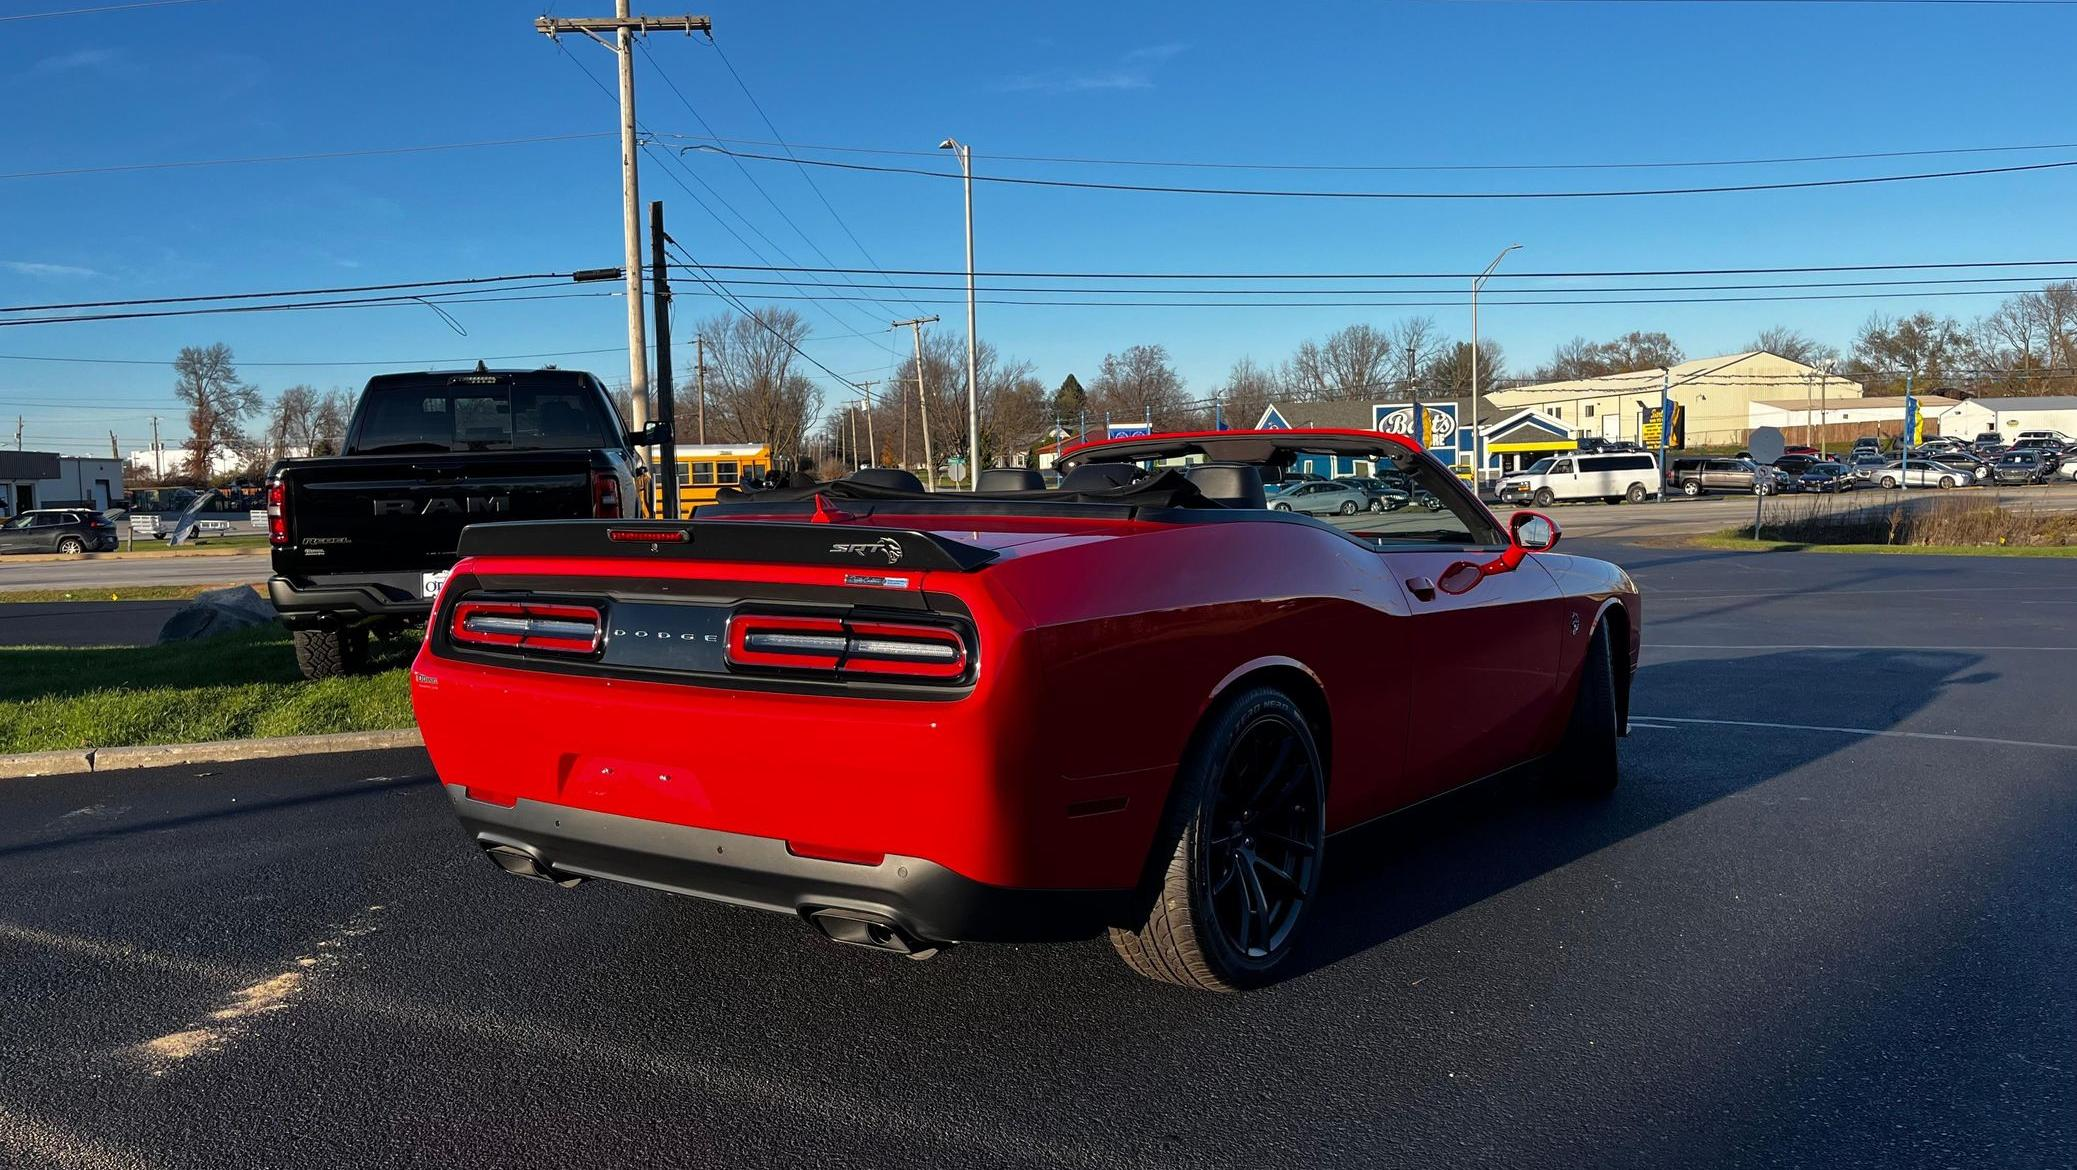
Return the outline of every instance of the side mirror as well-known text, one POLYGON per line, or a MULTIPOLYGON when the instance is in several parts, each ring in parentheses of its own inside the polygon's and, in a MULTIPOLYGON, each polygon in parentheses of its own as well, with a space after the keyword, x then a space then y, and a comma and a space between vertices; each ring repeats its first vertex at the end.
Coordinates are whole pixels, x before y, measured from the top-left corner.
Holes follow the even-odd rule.
POLYGON ((1517 511, 1511 517, 1509 523, 1511 538, 1516 546, 1530 552, 1547 551, 1558 543, 1562 532, 1555 522, 1543 514, 1530 511, 1517 511))
POLYGON ((661 421, 653 421, 646 424, 633 435, 635 445, 644 447, 660 445, 665 437, 665 429, 661 421))

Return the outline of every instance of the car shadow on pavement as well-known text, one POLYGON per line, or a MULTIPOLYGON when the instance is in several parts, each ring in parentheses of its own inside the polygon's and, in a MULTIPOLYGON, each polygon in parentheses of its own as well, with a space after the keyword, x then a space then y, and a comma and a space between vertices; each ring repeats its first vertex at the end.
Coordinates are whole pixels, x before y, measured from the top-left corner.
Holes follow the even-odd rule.
MULTIPOLYGON (((1868 737, 1826 732, 1789 732, 1768 736, 1764 750, 1683 756, 1662 742, 1639 738, 1673 733, 1637 729, 1624 741, 1622 781, 1608 798, 1574 799, 1550 794, 1541 768, 1533 765, 1464 788, 1334 838, 1316 917, 1287 977, 1292 979, 1356 955, 1711 804, 1822 760, 1868 737)), ((1730 657, 1702 657, 1644 665, 1635 683, 1632 710, 1648 715, 1790 724, 1814 722, 1799 693, 1778 681, 1816 671, 1824 676, 1880 680, 1860 691, 1834 695, 1821 720, 1826 726, 1889 730, 1932 703, 1946 687, 1980 685, 1999 676, 1979 669, 1980 656, 1957 651, 1809 650, 1730 657)))

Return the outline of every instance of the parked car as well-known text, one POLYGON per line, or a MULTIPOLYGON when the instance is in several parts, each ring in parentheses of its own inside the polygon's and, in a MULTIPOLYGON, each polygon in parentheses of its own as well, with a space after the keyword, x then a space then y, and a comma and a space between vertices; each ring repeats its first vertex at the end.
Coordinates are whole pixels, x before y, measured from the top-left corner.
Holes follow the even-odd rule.
POLYGON ((2028 449, 2015 449, 2002 453, 1992 465, 1993 480, 1999 484, 2034 484, 2045 483, 2054 472, 2056 466, 2036 451, 2028 449))
POLYGON ((1995 446, 2002 447, 2006 445, 2006 441, 2001 433, 1997 431, 1979 432, 1970 443, 1970 446, 1981 451, 1984 447, 1995 446))
POLYGON ((1959 469, 1935 462, 1912 461, 1907 465, 1900 461, 1893 461, 1874 469, 1870 479, 1881 488, 1914 487, 1953 488, 1972 482, 1969 474, 1959 469))
POLYGON ((1928 445, 1911 451, 1911 457, 1914 462, 1922 460, 1942 463, 1963 471, 1967 472, 1972 482, 1980 483, 1985 482, 1990 478, 1989 462, 1968 448, 1956 446, 1952 447, 1936 447, 1928 445))
POLYGON ((1819 449, 1805 445, 1789 445, 1784 448, 1784 456, 1810 456, 1817 457, 1823 455, 1819 449))
POLYGON ((1635 584, 1615 565, 1551 552, 1558 527, 1534 512, 1500 523, 1443 464, 1400 436, 1352 430, 1215 432, 1114 439, 1068 448, 1063 488, 1039 498, 988 498, 831 483, 716 504, 687 519, 471 526, 411 672, 414 709, 437 774, 466 836, 506 873, 568 885, 595 878, 785 913, 836 941, 922 957, 949 943, 1108 937, 1126 965, 1146 977, 1209 991, 1254 987, 1278 978, 1301 942, 1337 833, 1538 758, 1563 792, 1611 792, 1640 643, 1635 584), (1316 452, 1396 464, 1447 505, 1439 515, 1381 514, 1349 528, 1264 510, 1263 471, 1316 452), (1083 495, 1075 481, 1089 465, 1194 456, 1211 462, 1083 495), (1420 668, 1418 684, 1378 663, 1379 647, 1420 668), (790 759, 844 761, 838 768, 774 768, 774 744, 790 759), (1130 705, 1130 720, 1089 719, 1130 705))
POLYGON ((1349 485, 1332 481, 1301 481, 1287 484, 1268 496, 1269 507, 1273 510, 1287 512, 1352 515, 1370 509, 1372 498, 1365 492, 1349 485))
POLYGON ((1773 494, 1782 489, 1788 477, 1772 468, 1764 468, 1748 459, 1716 457, 1674 459, 1668 475, 1669 486, 1687 496, 1694 497, 1710 493, 1773 494))
POLYGON ((2077 452, 2060 440, 2044 437, 2031 439, 2023 438, 2014 443, 2010 450, 2028 450, 2036 452, 2041 456, 2044 462, 2050 464, 2048 470, 2050 474, 2059 469, 2063 463, 2077 458, 2077 452))
POLYGON ((1874 471, 1887 464, 1890 460, 1877 451, 1862 449, 1852 452, 1845 465, 1856 480, 1861 483, 1872 482, 1874 471))
POLYGON ((267 496, 273 575, 268 583, 271 601, 292 634, 299 667, 311 679, 349 673, 362 665, 370 631, 423 620, 456 557, 459 535, 467 525, 504 521, 637 516, 650 493, 642 441, 625 429, 605 387, 592 374, 571 370, 477 370, 376 375, 368 382, 348 424, 340 456, 286 460, 272 468, 267 496))
POLYGON ((1834 462, 1820 462, 1809 465, 1797 478, 1800 490, 1818 492, 1836 492, 1850 489, 1856 484, 1855 478, 1844 465, 1834 462))
POLYGON ((2016 437, 2018 442, 2024 442, 2033 439, 2052 439, 2062 444, 2066 447, 2077 447, 2077 438, 2054 429, 2035 429, 2020 431, 2016 437))
POLYGON ((1597 499, 1607 503, 1641 503, 1656 494, 1661 477, 1657 457, 1643 451, 1616 451, 1555 456, 1542 459, 1523 472, 1504 477, 1498 492, 1501 502, 1532 502, 1541 507, 1555 502, 1597 499))
POLYGON ((1855 439, 1851 449, 1855 452, 1866 450, 1879 452, 1881 448, 1880 438, 1873 436, 1860 436, 1855 439))
POLYGON ((1374 476, 1341 476, 1336 481, 1357 489, 1370 497, 1369 511, 1391 511, 1408 506, 1412 501, 1411 493, 1406 488, 1392 485, 1374 476))
POLYGON ((115 524, 98 511, 76 508, 27 510, 0 525, 0 553, 78 553, 115 550, 118 546, 115 524))
POLYGON ((1799 476, 1811 466, 1822 461, 1815 451, 1807 454, 1795 453, 1788 453, 1773 462, 1772 466, 1785 472, 1792 477, 1799 476))

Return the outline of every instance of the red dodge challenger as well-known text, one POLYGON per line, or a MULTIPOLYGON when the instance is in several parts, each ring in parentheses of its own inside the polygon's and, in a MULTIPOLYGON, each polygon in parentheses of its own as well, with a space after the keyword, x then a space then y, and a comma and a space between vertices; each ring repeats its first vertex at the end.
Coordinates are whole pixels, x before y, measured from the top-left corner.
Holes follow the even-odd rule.
POLYGON ((1398 436, 1338 429, 1159 434, 1072 447, 1054 490, 1026 470, 985 471, 979 493, 925 493, 908 473, 878 468, 814 487, 739 494, 683 520, 528 522, 469 527, 413 669, 413 700, 429 752, 465 831, 506 872, 569 886, 593 877, 797 915, 833 940, 922 957, 951 942, 1063 940, 1105 933, 1131 968, 1153 979, 1218 991, 1263 984, 1289 959, 1315 900, 1331 835, 1532 761, 1563 791, 1598 796, 1614 787, 1640 638, 1637 587, 1617 566, 1550 552, 1559 530, 1547 517, 1521 511, 1503 525, 1434 458, 1398 436), (1311 459, 1412 486, 1387 509, 1321 518, 1269 507, 1311 459))

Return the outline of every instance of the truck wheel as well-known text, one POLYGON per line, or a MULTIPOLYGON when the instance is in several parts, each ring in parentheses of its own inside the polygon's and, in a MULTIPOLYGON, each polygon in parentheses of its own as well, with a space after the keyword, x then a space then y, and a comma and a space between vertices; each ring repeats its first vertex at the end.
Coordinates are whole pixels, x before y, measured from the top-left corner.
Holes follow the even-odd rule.
POLYGON ((1548 488, 1538 488, 1532 496, 1532 502, 1538 507, 1550 507, 1555 499, 1554 493, 1548 488))
POLYGON ((1311 731, 1297 704, 1279 690, 1258 686, 1223 704, 1185 757, 1157 849, 1145 917, 1135 928, 1110 930, 1111 943, 1128 966, 1147 978, 1200 990, 1235 991, 1266 984, 1290 955, 1319 882, 1324 842, 1325 775, 1311 731))
POLYGON ((296 660, 304 677, 313 680, 336 677, 359 672, 366 664, 367 637, 364 631, 355 629, 316 628, 293 631, 292 638, 296 660))
POLYGON ((1606 623, 1598 623, 1591 637, 1582 666, 1580 683, 1563 741, 1549 761, 1548 783, 1555 792, 1572 796, 1602 796, 1616 788, 1619 771, 1617 741, 1619 733, 1613 648, 1606 623))
POLYGON ((1689 497, 1699 497, 1702 493, 1702 488, 1699 481, 1691 479, 1682 484, 1682 493, 1689 497))
POLYGON ((1641 483, 1633 483, 1628 488, 1624 498, 1630 503, 1635 504, 1644 502, 1648 494, 1646 487, 1641 483))

